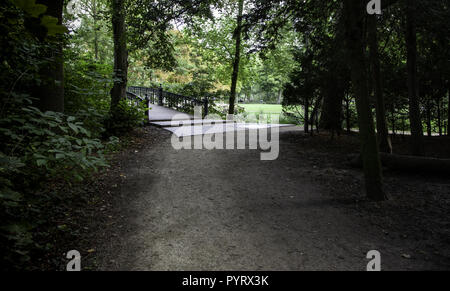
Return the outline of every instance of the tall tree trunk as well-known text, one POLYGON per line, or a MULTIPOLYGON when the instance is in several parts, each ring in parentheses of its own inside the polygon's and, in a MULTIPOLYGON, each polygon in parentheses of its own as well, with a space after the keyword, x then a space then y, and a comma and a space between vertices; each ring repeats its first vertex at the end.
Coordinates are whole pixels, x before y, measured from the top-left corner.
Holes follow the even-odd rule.
POLYGON ((427 127, 427 133, 428 137, 430 137, 432 136, 432 132, 431 115, 431 104, 430 100, 427 100, 426 113, 427 113, 426 115, 427 119, 426 123, 427 127))
POLYGON ((93 23, 94 29, 94 47, 95 59, 97 62, 98 58, 98 50, 99 52, 98 43, 98 31, 97 20, 98 16, 97 12, 97 2, 98 1, 94 0, 92 2, 93 23))
POLYGON ((336 132, 340 132, 342 128, 342 106, 345 94, 341 83, 337 80, 335 75, 330 75, 327 80, 325 89, 324 100, 322 106, 322 113, 320 123, 320 127, 325 130, 330 130, 333 134, 336 132))
MULTIPOLYGON (((35 96, 39 98, 39 107, 43 112, 47 111, 64 112, 64 78, 63 55, 63 38, 61 34, 56 36, 48 37, 53 45, 55 47, 45 52, 43 58, 49 60, 48 62, 40 68, 39 73, 43 82, 39 87, 35 88, 35 96)), ((39 0, 37 3, 47 6, 47 10, 45 14, 52 16, 58 19, 58 24, 62 25, 63 17, 63 8, 64 0, 39 0)))
POLYGON ((443 135, 442 128, 441 110, 441 98, 442 97, 438 96, 437 103, 437 115, 439 137, 443 135))
POLYGON ((417 10, 416 0, 407 0, 406 14, 407 14, 406 44, 407 48, 407 60, 408 80, 409 110, 412 138, 411 143, 413 155, 417 155, 419 156, 424 155, 423 131, 419 104, 417 70, 417 47, 416 24, 416 8, 417 10))
POLYGON ((383 93, 381 75, 379 51, 378 47, 377 26, 377 15, 368 16, 368 38, 370 54, 370 59, 373 85, 376 102, 376 119, 379 146, 381 152, 392 153, 392 144, 389 135, 386 119, 386 111, 383 93))
POLYGON ((241 40, 242 26, 243 14, 244 0, 239 0, 238 7, 237 25, 236 29, 234 33, 234 37, 236 41, 236 48, 233 67, 232 77, 231 90, 229 103, 229 114, 234 114, 235 108, 236 92, 239 73, 240 56, 241 50, 241 40))
POLYGON ((314 126, 316 126, 317 133, 319 131, 318 126, 319 115, 319 111, 321 103, 321 99, 320 97, 316 98, 316 99, 314 103, 314 107, 310 116, 311 116, 310 121, 310 133, 312 137, 314 134, 314 126))
POLYGON ((304 113, 304 129, 305 133, 309 133, 309 125, 310 121, 309 116, 309 99, 307 98, 305 98, 304 113))
POLYGON ((449 81, 448 88, 448 96, 447 113, 447 135, 450 135, 450 83, 449 81))
POLYGON ((395 109, 393 105, 391 116, 392 130, 393 136, 395 139, 396 135, 396 122, 395 109))
POLYGON ((364 1, 356 0, 344 0, 344 12, 346 31, 346 43, 348 54, 349 63, 351 68, 351 76, 354 93, 356 100, 361 143, 361 155, 363 163, 366 193, 369 199, 375 201, 382 201, 388 198, 383 190, 382 177, 382 170, 372 113, 370 107, 369 97, 365 56, 365 46, 363 41, 364 35, 363 26, 364 28, 364 16, 366 12, 364 1))
POLYGON ((125 0, 112 0, 112 24, 113 28, 114 50, 114 84, 111 93, 111 111, 113 112, 119 103, 121 99, 125 98, 126 94, 128 67, 128 54, 126 41, 125 18, 125 9, 124 4, 125 0))
POLYGON ((347 133, 350 134, 351 132, 351 123, 350 125, 351 117, 350 104, 350 100, 351 100, 349 96, 347 96, 346 100, 345 98, 346 108, 346 125, 347 133))

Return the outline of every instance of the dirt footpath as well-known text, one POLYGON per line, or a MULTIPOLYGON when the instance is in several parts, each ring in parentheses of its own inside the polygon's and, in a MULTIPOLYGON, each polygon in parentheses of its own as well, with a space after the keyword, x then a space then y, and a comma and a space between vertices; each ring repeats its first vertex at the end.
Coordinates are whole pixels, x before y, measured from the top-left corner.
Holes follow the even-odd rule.
POLYGON ((170 144, 171 134, 160 129, 148 128, 147 133, 157 142, 125 154, 120 158, 122 182, 118 184, 113 193, 114 198, 110 212, 113 222, 99 228, 96 247, 96 263, 99 270, 326 270, 365 270, 368 262, 366 255, 369 250, 381 251, 383 270, 412 270, 449 269, 448 259, 426 247, 423 240, 395 233, 387 225, 380 225, 367 218, 367 212, 355 210, 355 205, 359 203, 369 209, 384 206, 365 202, 361 193, 361 174, 357 171, 346 167, 344 161, 316 148, 305 150, 297 140, 303 136, 298 132, 285 132, 281 134, 280 156, 278 160, 261 162, 258 150, 189 150, 175 151, 170 144), (343 191, 350 194, 344 197, 336 196, 343 191))

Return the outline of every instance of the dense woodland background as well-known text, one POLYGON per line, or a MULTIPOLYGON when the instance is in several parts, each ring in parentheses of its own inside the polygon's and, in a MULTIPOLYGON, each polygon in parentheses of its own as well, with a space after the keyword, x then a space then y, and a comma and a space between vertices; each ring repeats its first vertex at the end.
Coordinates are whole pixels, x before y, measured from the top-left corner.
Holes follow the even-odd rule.
POLYGON ((352 0, 338 1, 287 0, 283 1, 229 0, 154 1, 148 0, 84 0, 74 1, 6 0, 0 7, 0 200, 0 221, 1 269, 39 269, 44 264, 42 258, 53 249, 66 226, 55 223, 77 199, 64 190, 108 166, 108 157, 127 143, 126 133, 144 123, 145 106, 136 109, 125 101, 126 86, 162 87, 168 91, 194 97, 209 97, 212 111, 223 115, 227 113, 244 113, 239 103, 283 104, 283 119, 303 125, 306 132, 328 131, 333 135, 356 130, 360 133, 367 197, 377 201, 388 199, 382 189, 380 153, 392 154, 391 137, 403 132, 411 133, 410 155, 428 156, 424 149, 424 135, 448 135, 450 120, 450 16, 448 0, 414 0, 382 1, 382 15, 367 15, 365 1, 352 0))

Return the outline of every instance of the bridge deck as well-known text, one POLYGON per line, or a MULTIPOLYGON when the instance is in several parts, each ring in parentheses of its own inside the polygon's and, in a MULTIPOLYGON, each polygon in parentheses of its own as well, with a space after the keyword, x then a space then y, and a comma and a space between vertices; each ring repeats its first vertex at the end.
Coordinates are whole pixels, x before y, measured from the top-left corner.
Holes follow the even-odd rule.
POLYGON ((216 120, 195 120, 193 115, 182 113, 172 109, 153 104, 150 104, 149 119, 151 125, 161 127, 179 137, 185 137, 208 134, 223 133, 234 131, 257 130, 267 128, 278 128, 291 127, 294 125, 266 124, 236 123, 232 121, 216 120), (172 121, 180 121, 175 123, 172 121))
POLYGON ((168 108, 153 104, 150 104, 149 119, 150 122, 166 121, 177 120, 189 120, 193 119, 193 116, 188 114, 178 112, 178 111, 168 108))

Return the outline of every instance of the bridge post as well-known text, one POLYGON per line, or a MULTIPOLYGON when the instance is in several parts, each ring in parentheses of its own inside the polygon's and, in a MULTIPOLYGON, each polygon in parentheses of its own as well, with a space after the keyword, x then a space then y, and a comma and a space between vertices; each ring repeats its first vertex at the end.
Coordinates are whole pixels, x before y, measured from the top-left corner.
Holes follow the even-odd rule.
POLYGON ((209 115, 209 101, 207 97, 206 97, 203 99, 204 103, 204 115, 205 117, 209 115))
POLYGON ((150 119, 150 110, 149 112, 150 104, 150 100, 147 93, 146 95, 145 93, 145 100, 146 110, 145 115, 146 113, 146 118, 147 118, 149 122, 150 119))
POLYGON ((163 89, 161 84, 160 83, 159 92, 159 104, 157 105, 161 106, 165 105, 163 103, 163 89))

